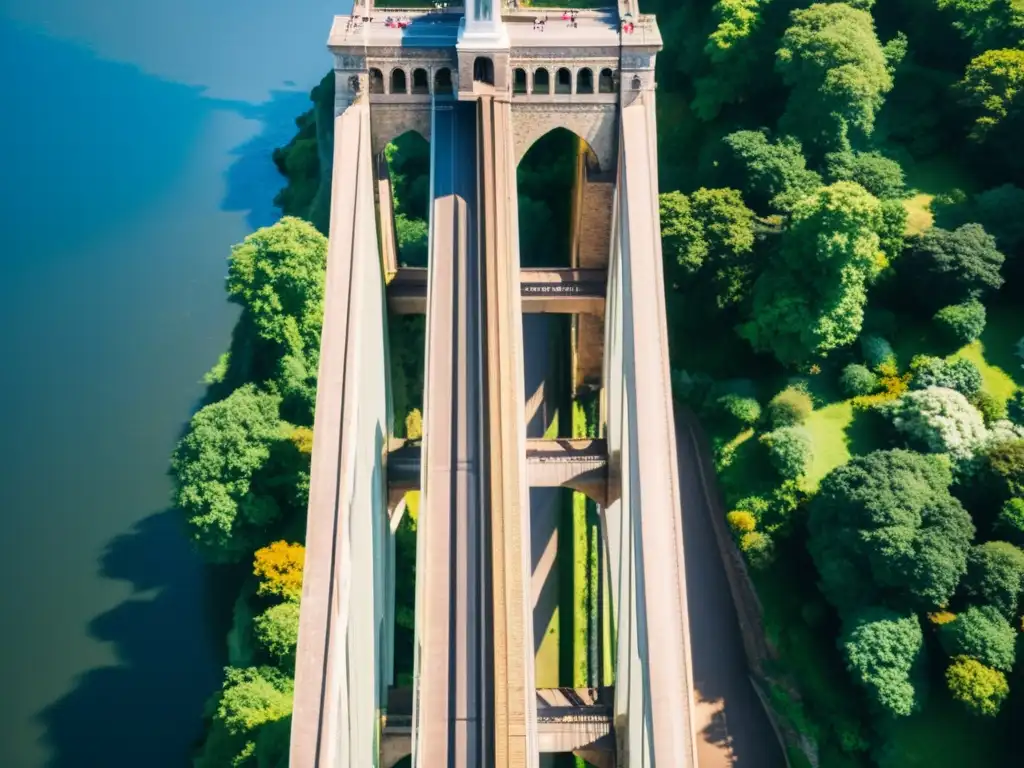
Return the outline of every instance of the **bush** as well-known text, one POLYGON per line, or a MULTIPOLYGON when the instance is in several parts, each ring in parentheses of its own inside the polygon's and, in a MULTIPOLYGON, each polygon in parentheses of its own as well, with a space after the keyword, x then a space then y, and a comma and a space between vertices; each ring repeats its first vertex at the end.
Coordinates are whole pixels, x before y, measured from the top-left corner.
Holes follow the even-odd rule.
POLYGON ((969 656, 977 659, 987 666, 1008 671, 1013 667, 1015 652, 1016 634, 1015 630, 995 606, 985 605, 983 606, 971 606, 957 616, 955 620, 939 627, 939 639, 944 650, 951 656, 969 656))
POLYGON ((1024 546, 1024 499, 1018 498, 1012 498, 1004 503, 997 519, 996 531, 1018 546, 1024 546))
POLYGON ((756 520, 760 521, 765 513, 769 511, 771 505, 769 501, 760 496, 750 496, 742 499, 735 505, 736 509, 742 511, 746 511, 753 515, 756 520))
POLYGON ((774 554, 774 548, 772 540, 767 535, 755 531, 746 533, 740 538, 740 548, 745 554, 751 566, 760 569, 768 566, 772 561, 774 554))
POLYGON ((988 432, 980 414, 961 393, 949 388, 930 387, 926 389, 908 392, 898 400, 881 406, 882 412, 890 417, 896 429, 931 452, 949 454, 955 459, 961 460, 970 459, 988 441, 988 432))
POLYGON ((757 521, 754 515, 748 511, 740 510, 735 510, 728 513, 727 518, 727 522, 734 533, 738 536, 754 531, 756 527, 757 521))
POLYGON ((885 339, 876 335, 866 335, 861 338, 861 348, 864 359, 870 368, 877 371, 882 366, 888 363, 895 365, 896 359, 893 349, 889 342, 885 339))
POLYGON ((1024 587, 1024 551, 1005 541, 988 541, 971 548, 968 557, 968 568, 960 587, 971 603, 995 607, 1011 622, 1016 615, 1021 592, 1024 587))
POLYGON ((1024 426, 1024 389, 1016 391, 1007 402, 1007 415, 1010 420, 1016 424, 1024 426))
POLYGON ((865 366, 860 364, 850 364, 844 369, 840 379, 840 385, 844 393, 850 397, 869 395, 877 391, 879 387, 879 381, 877 376, 865 366))
POLYGON ((1005 675, 997 670, 988 667, 974 659, 964 656, 956 657, 947 670, 946 677, 948 688, 953 698, 967 706, 969 710, 976 714, 987 716, 997 716, 1002 703, 1010 691, 1005 675))
POLYGON ((782 427, 761 436, 760 440, 767 447, 772 464, 781 477, 788 480, 796 480, 804 475, 813 457, 813 446, 811 437, 807 430, 801 427, 782 427))
POLYGON ((986 308, 978 301, 973 299, 963 303, 951 305, 938 310, 934 316, 934 321, 947 338, 960 344, 967 344, 979 338, 984 330, 986 322, 986 308))
POLYGON ((752 426, 760 420, 761 414, 761 408, 756 399, 731 393, 719 396, 716 401, 717 411, 733 419, 743 426, 748 427, 752 426))
POLYGON ((950 362, 938 357, 919 355, 912 360, 910 368, 912 373, 911 385, 913 389, 924 389, 930 387, 941 387, 955 390, 967 397, 972 397, 980 391, 983 381, 980 371, 971 361, 959 358, 950 362))
POLYGON ((768 406, 768 414, 771 425, 775 429, 802 424, 810 415, 813 410, 813 403, 809 394, 801 389, 791 386, 776 395, 770 402, 768 406))
POLYGON ((997 398, 985 391, 978 391, 974 396, 969 398, 971 403, 978 409, 987 425, 991 425, 1006 418, 1007 413, 1005 405, 997 398))

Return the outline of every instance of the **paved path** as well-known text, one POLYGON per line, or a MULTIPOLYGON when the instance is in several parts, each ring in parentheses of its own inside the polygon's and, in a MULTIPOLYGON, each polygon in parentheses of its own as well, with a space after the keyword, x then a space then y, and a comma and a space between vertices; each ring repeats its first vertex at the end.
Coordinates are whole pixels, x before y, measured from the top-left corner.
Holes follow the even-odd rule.
POLYGON ((677 447, 686 558, 686 576, 693 671, 694 675, 699 768, 781 768, 785 763, 777 738, 748 676, 748 668, 732 596, 710 519, 714 508, 705 493, 717 493, 711 457, 698 453, 689 422, 677 415, 677 447))

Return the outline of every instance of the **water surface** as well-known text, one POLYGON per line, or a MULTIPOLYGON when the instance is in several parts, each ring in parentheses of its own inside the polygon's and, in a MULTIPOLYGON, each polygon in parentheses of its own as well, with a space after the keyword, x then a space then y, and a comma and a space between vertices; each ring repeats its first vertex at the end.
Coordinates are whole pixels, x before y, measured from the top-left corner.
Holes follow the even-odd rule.
POLYGON ((200 378, 227 346, 236 311, 224 299, 225 258, 231 244, 277 217, 270 203, 280 183, 268 153, 292 134, 292 119, 307 107, 307 92, 331 65, 324 45, 332 14, 345 9, 325 0, 147 0, 0 0, 1 143, 6 158, 0 178, 0 323, 5 352, 0 372, 0 541, 5 543, 0 565, 0 615, 5 616, 0 671, 4 715, 0 720, 0 765, 9 768, 44 766, 99 768, 183 766, 200 731, 202 705, 221 677, 224 608, 215 583, 192 554, 167 503, 170 487, 166 474, 168 455, 202 391, 200 378))

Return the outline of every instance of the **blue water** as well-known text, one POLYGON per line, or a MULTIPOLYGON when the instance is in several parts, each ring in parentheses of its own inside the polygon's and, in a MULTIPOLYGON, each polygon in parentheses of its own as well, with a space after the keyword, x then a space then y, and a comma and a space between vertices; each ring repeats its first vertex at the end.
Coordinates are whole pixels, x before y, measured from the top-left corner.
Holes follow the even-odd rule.
POLYGON ((308 91, 332 64, 324 46, 332 16, 346 0, 0 0, 0 143, 5 161, 0 169, 0 419, 0 614, 3 618, 0 652, 0 767, 151 768, 187 765, 191 746, 200 733, 203 702, 219 683, 224 609, 215 581, 192 554, 168 505, 167 457, 202 391, 201 377, 227 346, 236 311, 224 301, 225 258, 232 243, 276 217, 270 201, 282 183, 269 159, 270 149, 291 137, 294 117, 306 108, 308 91))

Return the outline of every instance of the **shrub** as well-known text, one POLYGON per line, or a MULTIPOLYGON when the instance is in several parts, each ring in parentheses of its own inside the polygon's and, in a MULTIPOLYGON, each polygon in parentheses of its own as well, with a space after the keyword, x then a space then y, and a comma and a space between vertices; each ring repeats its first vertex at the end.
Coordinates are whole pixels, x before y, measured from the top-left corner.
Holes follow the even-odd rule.
POLYGON ((975 406, 981 414, 986 424, 991 425, 1006 418, 1007 412, 1005 405, 997 398, 985 391, 979 391, 969 398, 970 402, 975 406))
POLYGON ((924 389, 930 387, 941 387, 955 390, 967 397, 975 395, 980 391, 983 381, 980 371, 971 361, 961 358, 949 361, 936 357, 926 356, 916 356, 911 364, 912 378, 911 384, 914 389, 924 389))
POLYGON ((813 446, 810 434, 803 427, 782 427, 761 436, 760 440, 767 448, 772 464, 781 477, 788 480, 796 480, 804 475, 813 457, 813 446))
POLYGON ((945 610, 941 610, 927 614, 929 621, 936 626, 941 626, 950 623, 956 619, 956 614, 945 610))
POLYGON ((405 433, 408 440, 417 440, 422 438, 422 415, 419 409, 414 409, 407 414, 405 421, 405 433))
POLYGON ((1014 393, 1007 402, 1007 414, 1009 419, 1016 424, 1024 426, 1024 388, 1014 393))
POLYGON ((940 627, 939 638, 943 649, 951 656, 969 656, 977 659, 987 666, 1008 671, 1013 667, 1015 653, 1016 633, 1008 621, 994 605, 970 606, 953 621, 940 627))
POLYGON ((809 394, 801 389, 794 387, 788 387, 776 395, 770 402, 768 406, 768 414, 771 424, 774 429, 802 424, 810 415, 813 410, 813 403, 809 394))
POLYGON ((979 338, 984 330, 986 322, 986 309, 976 298, 963 303, 951 305, 938 310, 934 316, 934 321, 947 338, 960 344, 967 344, 979 338))
POLYGON ((877 370, 886 363, 891 363, 895 366, 896 358, 892 347, 888 341, 880 336, 874 335, 866 335, 861 338, 861 348, 863 356, 869 367, 874 370, 877 370))
POLYGON ((747 427, 754 426, 761 418, 761 408, 756 399, 730 393, 719 396, 716 401, 717 408, 719 412, 733 419, 741 425, 747 427))
POLYGON ((1024 551, 1005 541, 989 541, 972 547, 968 555, 968 568, 960 586, 971 602, 995 607, 1010 621, 1016 616, 1020 594, 1024 586, 1024 551))
POLYGON ((840 385, 844 393, 850 397, 870 395, 879 389, 879 381, 877 376, 865 366, 860 364, 850 364, 844 369, 840 379, 840 385))
POLYGON ((754 531, 757 525, 757 521, 754 515, 748 511, 740 510, 735 510, 728 513, 727 518, 727 522, 734 533, 738 536, 754 531))
POLYGON ((746 533, 740 538, 740 548, 745 554, 751 566, 760 569, 768 566, 772 561, 774 553, 773 541, 767 535, 755 531, 746 533))
POLYGON ((997 531, 1011 541, 1019 546, 1024 546, 1024 498, 1011 498, 1004 503, 997 519, 996 527, 997 531))
POLYGON ((761 496, 750 496, 742 499, 735 505, 737 510, 746 511, 752 514, 757 521, 761 520, 763 515, 770 509, 770 502, 761 496))
POLYGON ((973 713, 986 716, 997 716, 1002 703, 1010 691, 1005 675, 1001 672, 988 667, 976 660, 965 656, 960 656, 953 660, 946 672, 947 685, 953 698, 962 703, 973 713))
POLYGON ((957 460, 971 459, 979 448, 983 447, 989 436, 980 413, 960 393, 952 389, 937 387, 909 392, 896 401, 880 406, 891 419, 894 426, 914 442, 924 446, 928 451, 936 453, 947 453, 957 460))

